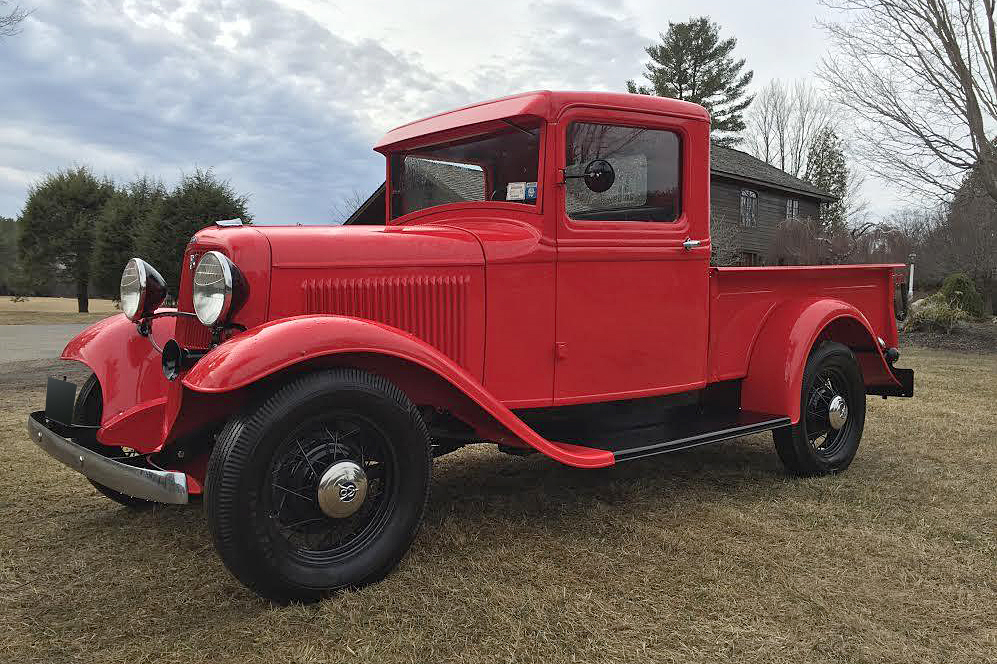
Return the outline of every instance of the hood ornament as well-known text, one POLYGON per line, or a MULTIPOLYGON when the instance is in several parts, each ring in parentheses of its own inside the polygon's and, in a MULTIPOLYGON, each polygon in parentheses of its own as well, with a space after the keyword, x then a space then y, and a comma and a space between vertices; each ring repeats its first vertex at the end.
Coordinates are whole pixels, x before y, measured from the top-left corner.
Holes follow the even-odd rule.
POLYGON ((221 220, 217 220, 214 222, 216 226, 223 227, 233 227, 242 226, 243 222, 241 218, 234 218, 236 219, 221 220))

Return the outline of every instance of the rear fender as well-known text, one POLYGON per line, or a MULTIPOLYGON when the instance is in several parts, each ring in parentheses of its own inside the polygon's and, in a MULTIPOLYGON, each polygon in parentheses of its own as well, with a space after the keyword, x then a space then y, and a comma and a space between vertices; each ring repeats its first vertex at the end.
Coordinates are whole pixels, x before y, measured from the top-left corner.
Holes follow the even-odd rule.
POLYGON ((810 299, 784 303, 775 309, 765 323, 754 344, 749 362, 747 375, 742 384, 742 409, 789 416, 794 425, 799 421, 800 415, 802 381, 807 358, 816 344, 824 340, 840 342, 852 349, 858 360, 866 387, 881 385, 899 385, 887 362, 875 333, 865 316, 852 305, 837 299, 810 299))
POLYGON ((182 379, 183 386, 194 393, 219 395, 242 391, 269 378, 287 373, 329 366, 355 366, 379 373, 393 381, 417 404, 448 409, 490 439, 507 444, 531 447, 567 465, 586 468, 609 466, 614 462, 611 452, 546 440, 522 421, 466 371, 437 349, 418 338, 391 326, 368 320, 329 315, 325 316, 299 316, 272 321, 229 339, 206 354, 182 379))

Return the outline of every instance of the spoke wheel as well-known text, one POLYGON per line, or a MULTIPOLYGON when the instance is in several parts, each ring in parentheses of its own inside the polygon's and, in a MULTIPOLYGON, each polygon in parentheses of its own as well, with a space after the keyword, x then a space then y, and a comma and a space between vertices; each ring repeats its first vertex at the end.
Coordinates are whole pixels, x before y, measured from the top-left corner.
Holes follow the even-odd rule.
POLYGON ((352 412, 337 412, 312 418, 292 431, 277 449, 269 469, 264 507, 273 533, 283 540, 286 553, 315 564, 333 563, 352 554, 378 533, 389 515, 397 496, 394 478, 398 471, 394 451, 384 431, 373 422, 352 412), (330 469, 345 463, 360 470, 365 483, 363 495, 358 494, 355 483, 331 488, 348 513, 338 517, 327 514, 320 503, 320 484, 330 469), (352 494, 337 495, 352 487, 352 494))
POLYGON ((227 423, 213 449, 207 472, 204 503, 209 528, 222 561, 240 582, 264 597, 280 602, 315 601, 341 588, 356 587, 380 580, 400 562, 415 536, 422 519, 429 491, 432 455, 429 435, 417 408, 399 389, 382 377, 355 369, 330 369, 309 374, 292 381, 227 423))
POLYGON ((843 371, 839 367, 831 366, 821 370, 814 379, 805 409, 807 435, 808 440, 816 453, 825 458, 833 458, 847 442, 852 424, 847 418, 848 404, 854 402, 849 382, 843 371))
POLYGON ((777 451, 786 468, 794 474, 809 476, 829 474, 845 470, 854 458, 864 429, 865 405, 865 390, 860 368, 854 355, 848 347, 834 342, 825 342, 816 348, 808 359, 802 382, 800 419, 797 424, 772 431, 777 451))

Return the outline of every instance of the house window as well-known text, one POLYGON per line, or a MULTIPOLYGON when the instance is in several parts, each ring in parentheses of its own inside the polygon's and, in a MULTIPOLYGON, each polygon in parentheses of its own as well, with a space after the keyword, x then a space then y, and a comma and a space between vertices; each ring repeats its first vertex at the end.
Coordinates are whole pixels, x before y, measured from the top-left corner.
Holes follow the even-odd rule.
POLYGON ((742 189, 740 199, 740 220, 742 226, 755 226, 757 223, 757 192, 750 190, 742 189))
POLYGON ((799 216, 799 199, 786 199, 786 220, 796 220, 799 216))
POLYGON ((757 266, 761 265, 759 254, 754 252, 742 252, 741 257, 741 266, 757 266))

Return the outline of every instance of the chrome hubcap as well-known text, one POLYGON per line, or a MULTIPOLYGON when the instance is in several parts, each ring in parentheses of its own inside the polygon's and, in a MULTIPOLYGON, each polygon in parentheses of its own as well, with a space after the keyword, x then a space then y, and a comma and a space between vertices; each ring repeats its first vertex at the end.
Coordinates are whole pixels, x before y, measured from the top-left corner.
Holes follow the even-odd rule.
POLYGON ((322 476, 317 489, 317 496, 320 508, 327 516, 334 518, 346 518, 355 513, 362 505, 366 496, 368 483, 367 476, 361 466, 351 461, 340 461, 329 467, 322 476))
POLYGON ((842 396, 836 395, 831 400, 828 407, 828 420, 831 427, 835 430, 840 430, 846 423, 848 415, 848 408, 847 403, 842 396))

